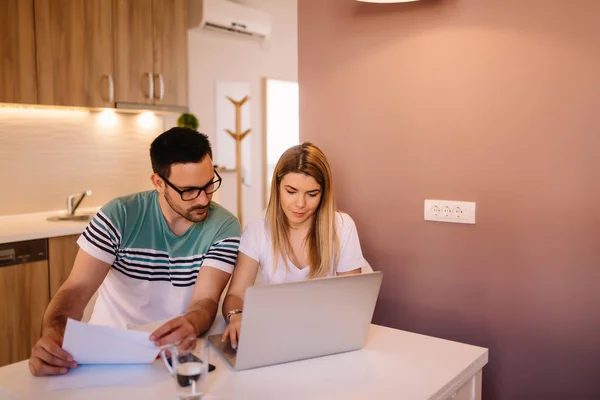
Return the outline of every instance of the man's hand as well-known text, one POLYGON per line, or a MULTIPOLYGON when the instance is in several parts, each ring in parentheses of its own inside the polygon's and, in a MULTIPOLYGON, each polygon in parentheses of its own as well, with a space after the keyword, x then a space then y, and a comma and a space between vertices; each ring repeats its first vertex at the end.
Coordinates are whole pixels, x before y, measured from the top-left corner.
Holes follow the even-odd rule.
POLYGON ((150 339, 158 347, 172 344, 177 345, 178 354, 186 354, 195 347, 197 338, 195 329, 192 323, 184 315, 173 319, 165 323, 151 334, 150 339))
POLYGON ((197 336, 208 330, 213 322, 218 309, 218 305, 221 294, 229 279, 230 274, 216 268, 211 267, 207 265, 203 265, 200 269, 195 285, 191 301, 186 314, 183 316, 175 318, 162 325, 150 335, 150 339, 156 346, 177 345, 177 349, 180 353, 185 354, 195 347, 197 336))
POLYGON ((238 343, 240 334, 241 323, 242 317, 240 313, 232 315, 228 324, 224 332, 222 337, 222 341, 225 342, 229 338, 231 346, 236 351, 238 343))
POLYGON ((77 364, 71 355, 62 349, 62 344, 65 326, 68 318, 78 320, 82 318, 85 307, 108 273, 111 267, 110 265, 97 259, 80 249, 68 278, 52 298, 44 315, 42 326, 42 333, 41 337, 33 348, 31 357, 29 361, 29 368, 32 375, 37 376, 62 374, 67 373, 69 369, 76 368, 77 364))
POLYGON ((61 348, 62 342, 62 336, 53 331, 46 331, 33 348, 31 357, 29 361, 29 368, 32 375, 37 376, 65 374, 70 369, 78 366, 70 354, 61 348))

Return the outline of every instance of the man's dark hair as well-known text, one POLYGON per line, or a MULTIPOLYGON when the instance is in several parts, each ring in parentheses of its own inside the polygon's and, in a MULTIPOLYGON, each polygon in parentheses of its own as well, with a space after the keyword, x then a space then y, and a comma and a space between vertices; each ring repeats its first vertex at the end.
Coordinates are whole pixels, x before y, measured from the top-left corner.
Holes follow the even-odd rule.
POLYGON ((175 127, 166 131, 157 137, 152 143, 150 147, 150 155, 153 171, 158 174, 168 179, 171 171, 171 165, 179 163, 196 163, 201 161, 207 156, 212 157, 212 150, 207 136, 192 129, 181 127, 175 127))

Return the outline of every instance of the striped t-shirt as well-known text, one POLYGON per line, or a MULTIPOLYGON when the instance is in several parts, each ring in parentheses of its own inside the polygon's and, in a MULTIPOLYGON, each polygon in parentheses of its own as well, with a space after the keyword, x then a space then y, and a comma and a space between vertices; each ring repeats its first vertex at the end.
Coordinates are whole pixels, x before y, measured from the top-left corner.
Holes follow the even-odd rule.
POLYGON ((181 236, 175 235, 170 229, 161 211, 157 194, 155 190, 133 194, 115 199, 103 207, 87 227, 78 240, 81 249, 95 258, 113 266, 101 286, 91 318, 90 323, 120 327, 125 327, 130 324, 140 325, 181 315, 186 311, 191 299, 198 272, 201 267, 213 267, 231 274, 235 265, 240 238, 240 226, 236 217, 216 203, 211 203, 206 220, 194 224, 181 236))

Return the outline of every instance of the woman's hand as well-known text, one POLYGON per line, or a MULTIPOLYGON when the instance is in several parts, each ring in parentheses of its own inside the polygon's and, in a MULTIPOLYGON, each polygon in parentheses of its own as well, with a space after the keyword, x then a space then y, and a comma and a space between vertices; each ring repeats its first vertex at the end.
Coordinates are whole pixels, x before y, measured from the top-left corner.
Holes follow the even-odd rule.
POLYGON ((231 316, 229 323, 226 328, 223 334, 222 341, 225 342, 229 338, 231 346, 236 351, 239 339, 241 326, 241 322, 242 316, 240 312, 231 316))
MULTIPOLYGON (((232 310, 239 310, 243 309, 243 299, 247 288, 253 285, 255 281, 259 267, 259 262, 248 256, 239 250, 236 266, 233 273, 227 294, 223 302, 223 316, 226 318, 227 313, 232 310)), ((230 340, 231 346, 234 350, 237 350, 241 326, 242 313, 235 313, 229 318, 228 325, 223 334, 222 341, 230 340)))

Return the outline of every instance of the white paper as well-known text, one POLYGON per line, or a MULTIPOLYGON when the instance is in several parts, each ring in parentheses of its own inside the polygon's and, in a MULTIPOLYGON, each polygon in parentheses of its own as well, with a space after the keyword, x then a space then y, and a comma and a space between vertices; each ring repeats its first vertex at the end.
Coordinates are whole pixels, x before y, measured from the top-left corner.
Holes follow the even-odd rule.
POLYGON ((106 386, 133 386, 142 384, 155 382, 159 379, 171 379, 167 373, 151 365, 143 365, 137 364, 135 365, 82 365, 77 368, 69 370, 68 374, 47 377, 46 390, 51 391, 106 386), (163 373, 158 377, 158 371, 163 373))
POLYGON ((83 323, 68 318, 62 348, 70 353, 79 365, 92 364, 149 364, 155 360, 160 350, 149 339, 149 334, 144 332, 83 323))

